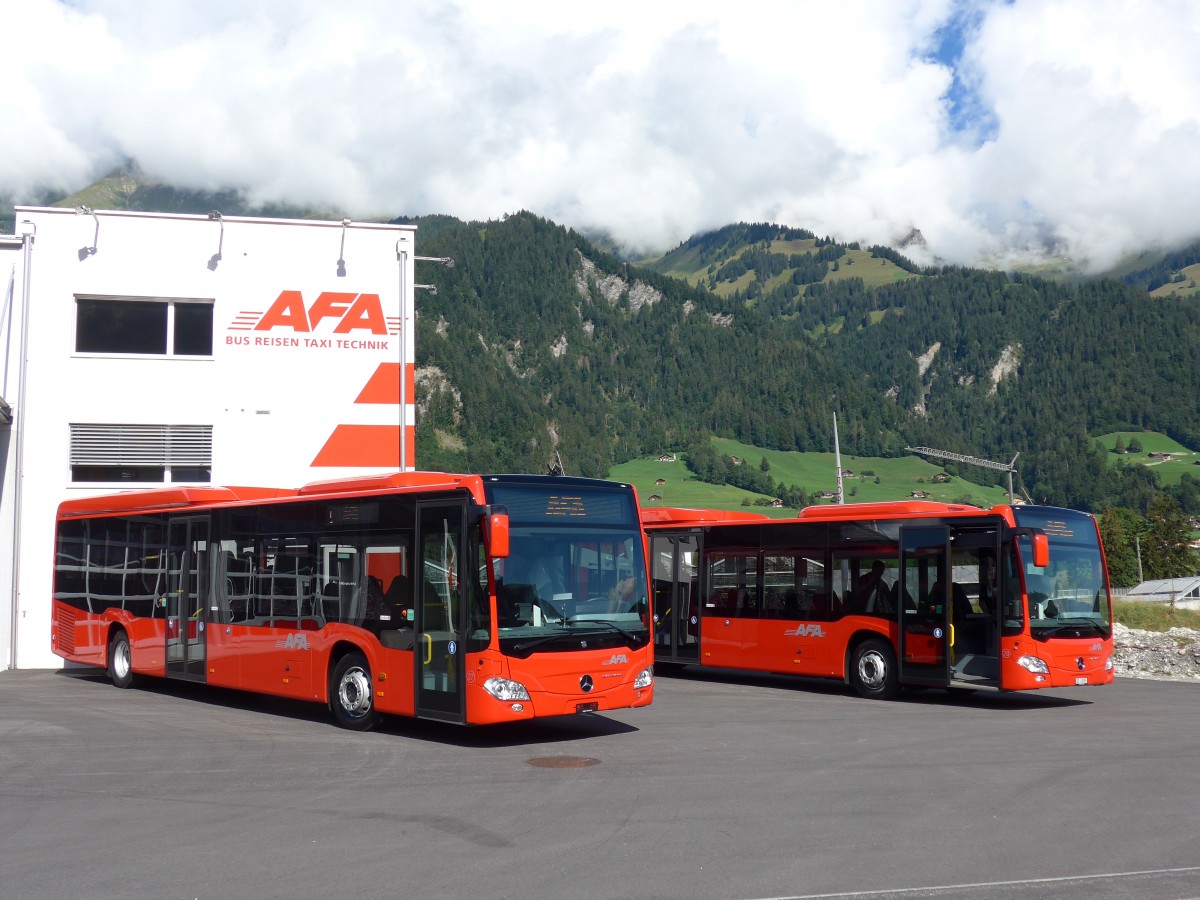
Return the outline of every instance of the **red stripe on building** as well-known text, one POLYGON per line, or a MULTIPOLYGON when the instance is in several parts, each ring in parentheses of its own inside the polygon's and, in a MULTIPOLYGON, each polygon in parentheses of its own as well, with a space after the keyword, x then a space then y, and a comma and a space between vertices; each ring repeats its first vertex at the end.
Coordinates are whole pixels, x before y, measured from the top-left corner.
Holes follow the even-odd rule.
MULTIPOLYGON (((400 465, 400 425, 343 425, 337 426, 312 463, 312 467, 371 467, 385 469, 398 469, 400 465)), ((411 428, 406 436, 408 463, 412 466, 413 436, 411 428)))
POLYGON ((397 405, 400 397, 400 363, 382 363, 373 374, 356 399, 355 404, 376 404, 397 405))

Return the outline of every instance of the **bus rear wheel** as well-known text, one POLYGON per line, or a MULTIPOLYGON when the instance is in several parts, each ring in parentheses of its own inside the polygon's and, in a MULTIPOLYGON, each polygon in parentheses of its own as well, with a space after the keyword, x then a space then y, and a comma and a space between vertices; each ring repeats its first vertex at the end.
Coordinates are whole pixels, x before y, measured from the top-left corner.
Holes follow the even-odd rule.
POLYGON ((107 660, 107 673, 113 685, 122 689, 131 687, 134 681, 134 676, 132 671, 130 646, 127 634, 123 630, 119 630, 114 633, 109 642, 107 660))
POLYGON ((366 657, 360 651, 346 653, 337 663, 330 680, 330 707, 338 724, 347 729, 365 731, 375 727, 380 719, 375 709, 372 678, 366 657))
POLYGON ((869 699, 894 699, 899 693, 900 688, 895 655, 889 643, 880 639, 868 639, 858 644, 853 652, 849 671, 851 684, 860 696, 869 699))

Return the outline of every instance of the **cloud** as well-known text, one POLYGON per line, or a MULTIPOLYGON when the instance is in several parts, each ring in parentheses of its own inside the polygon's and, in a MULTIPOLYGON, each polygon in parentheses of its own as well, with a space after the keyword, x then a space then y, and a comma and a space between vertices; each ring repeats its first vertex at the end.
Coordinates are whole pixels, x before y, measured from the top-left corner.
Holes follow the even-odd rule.
POLYGON ((1144 248, 1175 246, 1196 236, 1200 178, 1193 161, 1200 136, 1200 7, 1187 0, 1134 5, 1114 0, 898 0, 661 4, 615 0, 569 4, 363 0, 349 5, 300 0, 165 0, 135 5, 113 0, 27 0, 9 12, 0 47, 12 77, 0 98, 0 193, 27 197, 38 188, 74 191, 131 157, 149 174, 182 187, 242 189, 251 200, 312 204, 354 216, 444 213, 479 220, 526 208, 575 228, 605 231, 634 252, 660 252, 697 232, 739 220, 782 222, 849 240, 889 243, 920 227, 934 256, 952 262, 998 266, 1065 254, 1097 269, 1144 248))

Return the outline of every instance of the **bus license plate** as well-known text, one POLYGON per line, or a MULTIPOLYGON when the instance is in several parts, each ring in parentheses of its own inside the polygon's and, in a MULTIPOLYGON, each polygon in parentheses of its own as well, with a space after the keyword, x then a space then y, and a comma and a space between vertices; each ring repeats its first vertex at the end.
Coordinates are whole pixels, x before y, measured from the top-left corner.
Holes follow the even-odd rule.
POLYGON ((1078 677, 1074 680, 1076 685, 1084 685, 1088 684, 1088 677, 1078 677))
POLYGON ((577 704, 576 709, 577 713, 587 713, 596 712, 598 709, 598 702, 589 702, 587 703, 583 703, 577 704))

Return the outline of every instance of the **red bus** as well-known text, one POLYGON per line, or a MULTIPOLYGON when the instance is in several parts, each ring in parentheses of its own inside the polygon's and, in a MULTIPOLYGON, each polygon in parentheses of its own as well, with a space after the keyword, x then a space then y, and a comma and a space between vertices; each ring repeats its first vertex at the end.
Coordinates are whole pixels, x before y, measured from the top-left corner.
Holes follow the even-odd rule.
POLYGON ((1094 517, 1073 510, 1034 506, 998 506, 988 510, 965 505, 913 501, 808 507, 792 519, 694 509, 643 509, 642 519, 650 544, 656 660, 661 664, 712 666, 842 679, 865 698, 894 698, 904 686, 1014 691, 1080 685, 1108 684, 1113 681, 1111 600, 1104 555, 1094 517))
POLYGON ((384 713, 475 725, 649 705, 654 695, 645 545, 633 486, 588 479, 544 476, 399 473, 309 484, 297 490, 230 487, 180 487, 128 492, 66 501, 58 508, 51 647, 69 661, 106 667, 114 684, 127 688, 138 676, 158 676, 326 703, 341 726, 366 730, 384 713))

